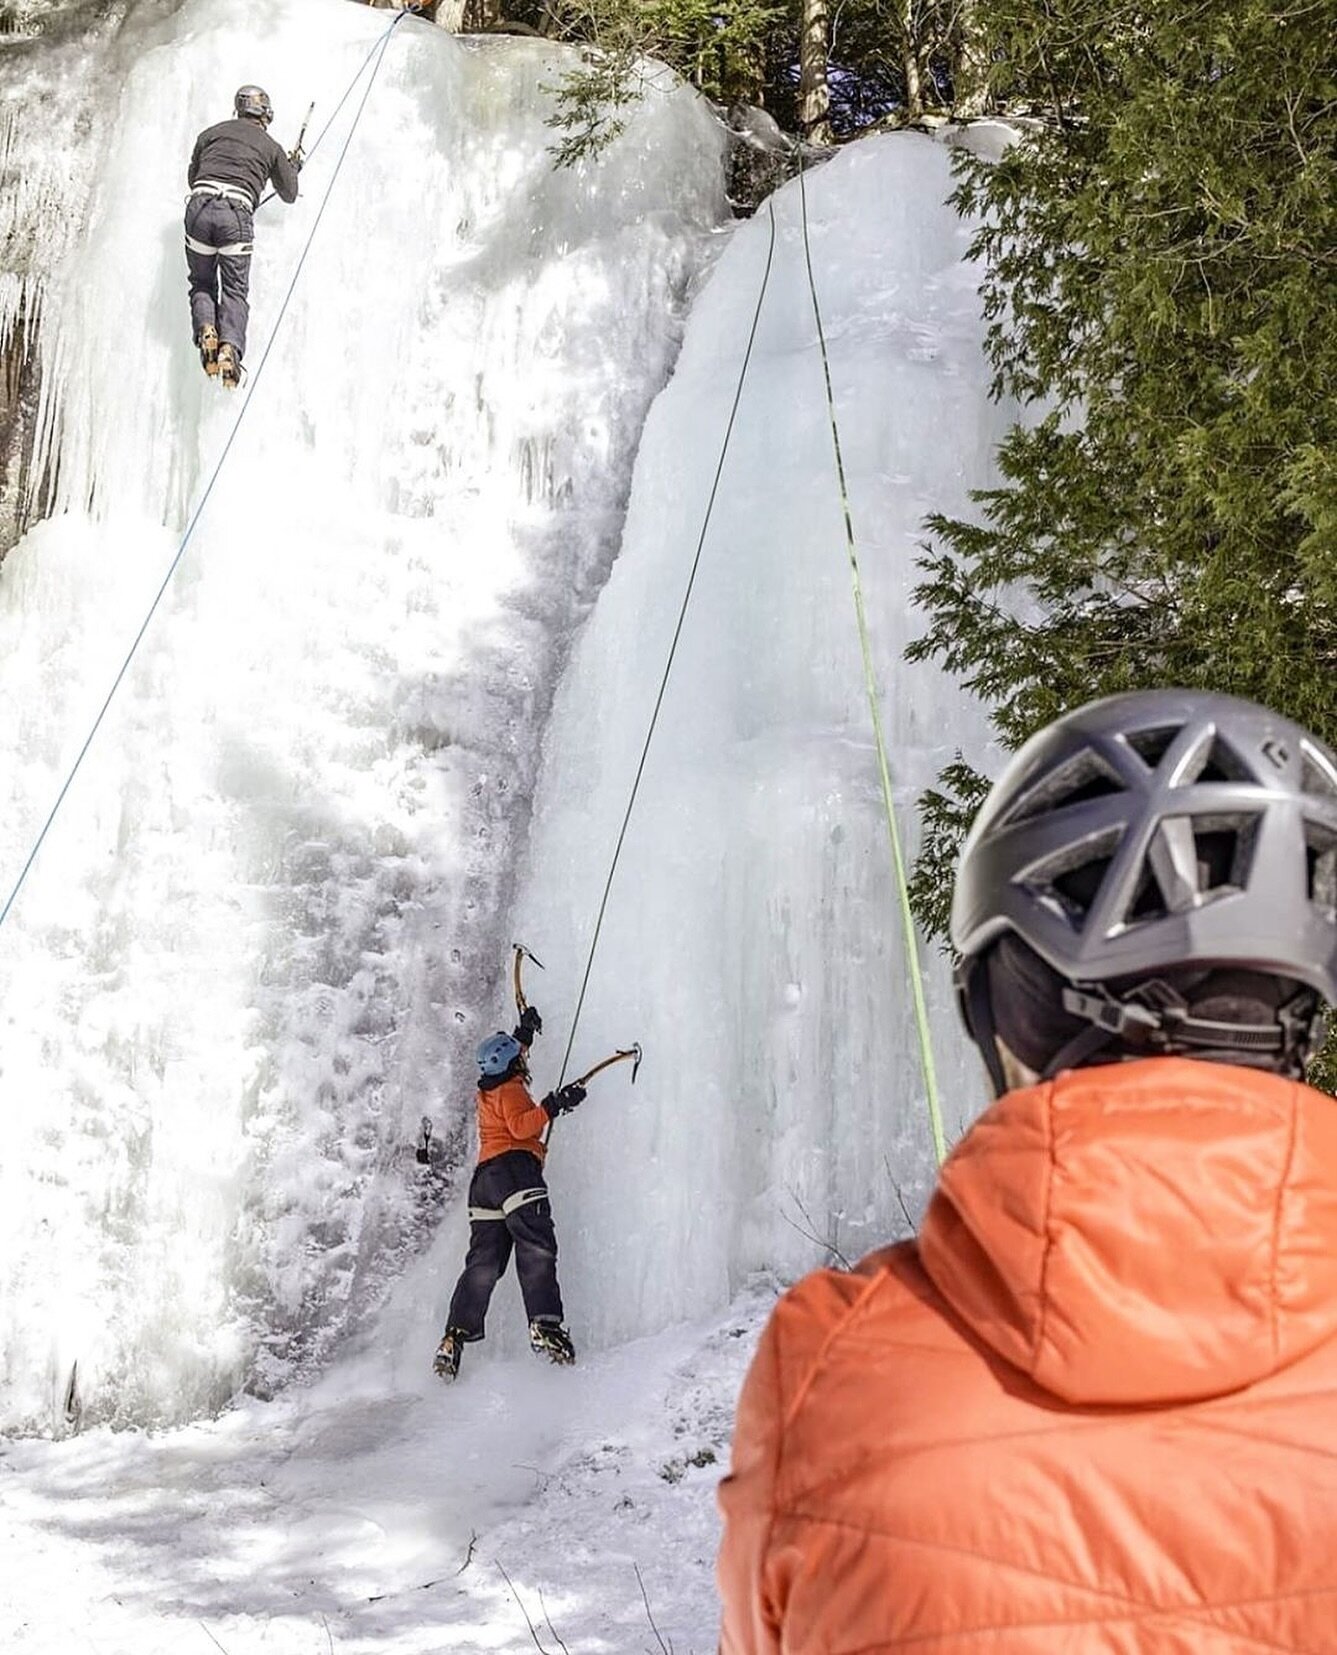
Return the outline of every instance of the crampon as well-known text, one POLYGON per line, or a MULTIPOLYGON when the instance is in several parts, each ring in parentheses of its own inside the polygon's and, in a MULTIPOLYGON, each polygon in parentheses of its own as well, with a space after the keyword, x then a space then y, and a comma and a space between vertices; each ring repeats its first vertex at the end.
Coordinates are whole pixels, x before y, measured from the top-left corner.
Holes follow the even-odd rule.
POLYGON ((529 1331, 531 1347, 535 1353, 559 1365, 572 1365, 575 1361, 575 1349, 568 1330, 560 1323, 536 1320, 530 1323, 529 1331))

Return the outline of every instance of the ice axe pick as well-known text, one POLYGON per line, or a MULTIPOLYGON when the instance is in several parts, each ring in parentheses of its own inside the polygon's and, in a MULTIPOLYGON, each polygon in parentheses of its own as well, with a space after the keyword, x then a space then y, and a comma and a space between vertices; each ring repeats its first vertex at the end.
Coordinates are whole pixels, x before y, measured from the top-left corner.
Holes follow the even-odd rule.
POLYGON ((631 1083, 635 1083, 643 1054, 640 1044, 635 1042, 631 1047, 618 1050, 595 1065, 570 1084, 585 1086, 593 1077, 615 1064, 626 1061, 632 1061, 631 1083))
POLYGON ((542 962, 526 947, 519 943, 513 943, 513 988, 517 1014, 522 1016, 528 1008, 528 1003, 524 994, 522 984, 522 961, 527 958, 540 970, 545 969, 542 962))

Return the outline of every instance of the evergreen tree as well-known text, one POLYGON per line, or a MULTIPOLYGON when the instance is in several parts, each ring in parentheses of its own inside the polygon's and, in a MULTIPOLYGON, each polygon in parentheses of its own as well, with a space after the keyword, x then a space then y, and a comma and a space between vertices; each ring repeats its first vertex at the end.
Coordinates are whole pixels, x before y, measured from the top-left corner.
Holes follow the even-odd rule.
POLYGON ((551 123, 565 134, 554 151, 558 166, 596 156, 624 130, 626 109, 642 96, 646 60, 664 62, 719 104, 762 101, 770 36, 785 25, 789 9, 787 0, 734 0, 722 5, 710 0, 549 0, 549 10, 560 36, 585 46, 582 68, 563 77, 557 87, 558 107, 551 123))
POLYGON ((560 165, 596 155, 622 130, 624 110, 641 95, 644 58, 666 62, 715 102, 725 106, 740 102, 763 106, 784 126, 820 144, 850 136, 883 118, 978 107, 981 93, 974 15, 977 0, 733 0, 543 0, 549 30, 586 47, 584 66, 561 80, 555 125, 566 134, 555 151, 560 165))
MULTIPOLYGON (((1115 11, 1092 0, 977 0, 996 96, 1043 112, 1044 121, 996 166, 963 157, 956 205, 981 219, 973 254, 985 264, 983 292, 996 391, 1031 405, 1036 417, 1013 428, 1000 449, 1001 486, 979 494, 980 522, 934 517, 919 595, 931 622, 911 658, 936 657, 988 702, 1003 743, 1012 748, 1059 713, 1097 695, 1163 683, 1209 688, 1259 699, 1337 742, 1337 147, 1337 0, 1151 0, 1115 11)), ((926 840, 916 880, 920 916, 940 932, 959 837, 983 791, 982 781, 958 761, 925 804, 926 840)))

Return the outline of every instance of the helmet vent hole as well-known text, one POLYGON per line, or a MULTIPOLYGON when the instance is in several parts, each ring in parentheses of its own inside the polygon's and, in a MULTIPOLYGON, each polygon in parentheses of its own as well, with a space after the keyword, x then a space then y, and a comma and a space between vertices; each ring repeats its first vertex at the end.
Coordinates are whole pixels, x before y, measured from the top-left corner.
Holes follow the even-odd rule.
POLYGON ((1330 922, 1337 923, 1337 831, 1307 821, 1305 829, 1308 896, 1330 922))
POLYGON ((1090 862, 1055 877, 1050 888, 1069 919, 1078 920, 1085 918, 1099 892, 1109 865, 1108 858, 1090 862))
POLYGON ((1080 932, 1103 886, 1115 852, 1122 837, 1123 828, 1112 828, 1031 866, 1018 879, 1017 883, 1050 912, 1080 932))
POLYGON ((1306 743, 1302 749, 1301 792, 1322 798, 1337 799, 1337 773, 1325 756, 1318 753, 1306 743))
POLYGON ((1248 768, 1226 742, 1217 736, 1211 745, 1201 769, 1193 776, 1185 776, 1183 780, 1202 783, 1221 782, 1247 782, 1255 779, 1248 768))
POLYGON ((1021 796, 1006 818, 1009 824, 1023 822, 1092 800, 1126 792, 1125 785, 1110 763, 1094 750, 1085 749, 1043 776, 1021 796))
POLYGON ((1247 888, 1260 817, 1250 816, 1231 822, 1200 821, 1196 826, 1195 836, 1200 890, 1204 895, 1240 891, 1247 888))
POLYGON ((1195 909, 1222 897, 1238 894, 1248 888, 1260 821, 1256 813, 1196 817, 1180 816, 1163 818, 1153 838, 1123 922, 1128 927, 1195 909))
POLYGON ((1129 745, 1151 770, 1156 770, 1183 726, 1175 725, 1130 732, 1126 738, 1129 745))
POLYGON ((1148 866, 1143 866, 1134 895, 1125 918, 1125 923, 1129 925, 1163 917, 1167 911, 1160 889, 1148 866))

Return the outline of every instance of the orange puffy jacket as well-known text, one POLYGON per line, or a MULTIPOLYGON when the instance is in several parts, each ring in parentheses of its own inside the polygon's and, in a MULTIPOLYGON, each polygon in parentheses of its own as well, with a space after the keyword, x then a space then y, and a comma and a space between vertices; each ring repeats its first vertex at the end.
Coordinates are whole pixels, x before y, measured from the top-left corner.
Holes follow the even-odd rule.
POLYGON ((523 1079, 515 1076, 488 1090, 479 1090, 477 1094, 479 1137, 479 1164, 511 1150, 522 1150, 535 1155, 541 1163, 547 1154, 542 1134, 549 1124, 549 1116, 542 1106, 535 1103, 523 1079))
POLYGON ((854 1273, 814 1272, 780 1301, 764 1334, 739 1403, 731 1474, 719 1491, 726 1525, 719 1566, 725 1655, 1033 1654, 1154 1651, 1177 1655, 1337 1650, 1337 1102, 1302 1085, 1237 1067, 1158 1059, 1074 1072, 1001 1099, 973 1127, 946 1163, 918 1240, 872 1254, 854 1273))

